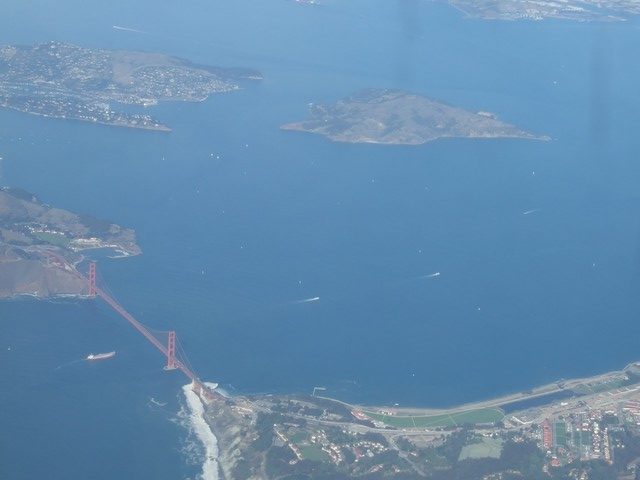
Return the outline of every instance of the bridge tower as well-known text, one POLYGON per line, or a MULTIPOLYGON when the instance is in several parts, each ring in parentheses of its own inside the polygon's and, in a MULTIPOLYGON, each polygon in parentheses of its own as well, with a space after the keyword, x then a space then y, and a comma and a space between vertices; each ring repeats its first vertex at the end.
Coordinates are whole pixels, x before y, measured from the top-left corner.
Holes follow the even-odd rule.
POLYGON ((167 355, 167 363, 164 369, 167 370, 173 370, 177 368, 175 360, 175 352, 176 336, 175 331, 168 331, 167 355))
POLYGON ((90 297, 94 297, 97 295, 96 280, 96 263, 92 261, 89 265, 88 280, 88 294, 90 297))

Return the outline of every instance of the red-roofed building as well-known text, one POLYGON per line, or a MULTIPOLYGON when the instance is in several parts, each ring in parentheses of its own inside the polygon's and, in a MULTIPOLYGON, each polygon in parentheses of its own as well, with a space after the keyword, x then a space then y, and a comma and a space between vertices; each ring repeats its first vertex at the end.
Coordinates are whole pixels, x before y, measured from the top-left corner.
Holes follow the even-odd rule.
POLYGON ((547 450, 551 450, 553 447, 553 430, 551 425, 548 419, 541 424, 542 430, 542 435, 543 447, 547 450))

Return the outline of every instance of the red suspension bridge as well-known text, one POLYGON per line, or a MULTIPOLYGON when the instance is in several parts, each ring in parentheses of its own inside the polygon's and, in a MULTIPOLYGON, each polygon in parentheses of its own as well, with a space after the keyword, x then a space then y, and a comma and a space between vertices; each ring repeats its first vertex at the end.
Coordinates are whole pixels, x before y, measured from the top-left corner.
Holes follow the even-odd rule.
POLYGON ((184 351, 181 347, 175 331, 168 331, 164 332, 154 330, 140 322, 114 299, 112 295, 99 286, 97 282, 96 262, 89 263, 88 274, 85 276, 59 256, 51 252, 46 252, 53 264, 73 274, 86 282, 88 296, 92 298, 100 298, 110 307, 130 324, 166 357, 165 370, 173 370, 177 369, 184 373, 192 382, 195 390, 200 394, 208 391, 194 372, 184 351))
POLYGON ((166 333, 167 337, 167 341, 165 345, 152 333, 151 329, 147 327, 137 320, 127 311, 110 295, 102 289, 96 285, 96 264, 92 262, 89 266, 89 273, 87 278, 89 297, 99 297, 117 313, 126 320, 154 346, 166 357, 166 362, 165 369, 170 370, 179 369, 194 382, 198 382, 198 378, 191 368, 187 367, 188 363, 186 359, 182 360, 177 356, 176 341, 177 339, 175 331, 157 332, 161 334, 166 333))
POLYGON ((108 293, 97 285, 96 262, 90 262, 88 275, 86 278, 89 297, 100 298, 117 313, 126 320, 154 346, 166 357, 166 364, 164 368, 167 370, 173 370, 177 369, 181 371, 191 380, 195 383, 200 383, 197 376, 189 366, 189 363, 182 349, 177 350, 177 337, 175 331, 161 332, 152 333, 152 330, 137 320, 108 293), (166 334, 166 343, 162 343, 156 336, 158 334, 166 334))

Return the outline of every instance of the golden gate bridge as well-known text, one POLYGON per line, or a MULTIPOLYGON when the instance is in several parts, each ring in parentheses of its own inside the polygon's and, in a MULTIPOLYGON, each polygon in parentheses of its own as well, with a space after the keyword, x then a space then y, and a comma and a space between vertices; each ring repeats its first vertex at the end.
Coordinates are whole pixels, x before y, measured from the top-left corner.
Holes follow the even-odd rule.
POLYGON ((87 293, 89 298, 100 298, 120 316, 126 320, 156 348, 166 357, 165 370, 179 370, 191 380, 193 388, 196 393, 210 397, 213 393, 206 385, 201 382, 190 365, 186 354, 180 345, 175 331, 160 331, 154 330, 139 321, 114 299, 112 295, 97 284, 97 270, 95 262, 90 262, 87 275, 83 275, 73 266, 68 264, 66 260, 51 251, 46 252, 54 265, 72 274, 86 282, 87 293), (166 343, 157 338, 166 336, 166 343))
POLYGON ((188 365, 188 361, 183 353, 184 359, 180 359, 176 348, 177 342, 176 331, 156 332, 161 334, 166 333, 167 337, 166 345, 164 344, 153 334, 151 329, 137 320, 108 293, 97 285, 97 278, 96 263, 92 261, 89 265, 88 277, 84 277, 87 283, 88 295, 91 298, 100 298, 117 313, 126 320, 154 346, 166 357, 166 361, 165 370, 173 370, 178 369, 184 373, 188 378, 194 382, 199 383, 197 376, 188 365))

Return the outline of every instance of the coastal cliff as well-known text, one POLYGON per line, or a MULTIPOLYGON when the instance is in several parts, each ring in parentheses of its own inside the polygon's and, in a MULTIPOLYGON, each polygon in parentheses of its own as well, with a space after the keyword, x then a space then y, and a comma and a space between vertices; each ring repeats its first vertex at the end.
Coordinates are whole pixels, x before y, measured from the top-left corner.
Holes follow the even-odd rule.
POLYGON ((80 215, 44 204, 33 194, 17 188, 1 188, 0 193, 0 299, 26 295, 38 298, 48 298, 58 296, 81 296, 87 294, 85 282, 77 274, 74 267, 85 258, 84 252, 94 249, 108 249, 116 256, 128 256, 141 254, 140 248, 136 243, 134 231, 109 222, 84 215, 80 215))

